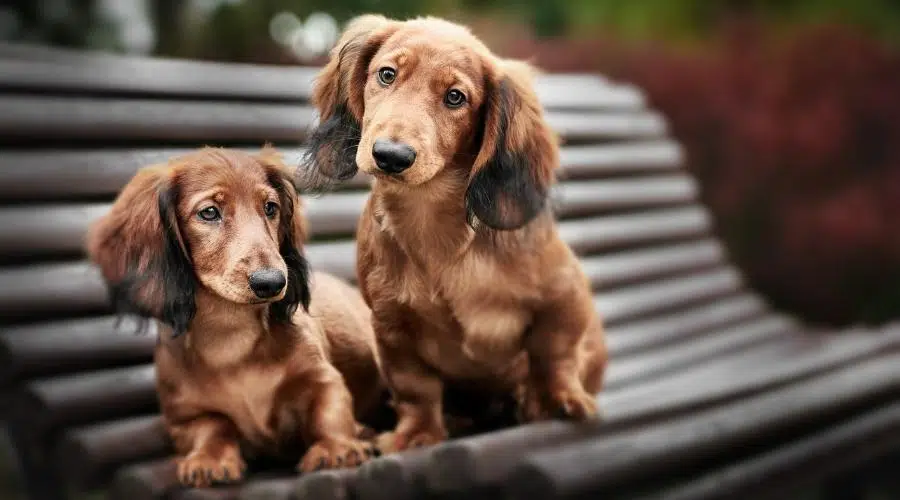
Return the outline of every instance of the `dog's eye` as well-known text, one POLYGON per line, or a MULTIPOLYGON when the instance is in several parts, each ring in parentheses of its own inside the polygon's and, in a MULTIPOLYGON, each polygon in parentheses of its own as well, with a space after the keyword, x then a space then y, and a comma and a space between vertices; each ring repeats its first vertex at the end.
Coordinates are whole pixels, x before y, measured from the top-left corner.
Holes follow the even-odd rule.
POLYGON ((450 89, 445 96, 444 101, 445 105, 451 108, 456 108, 461 106, 466 102, 466 98, 464 94, 460 91, 455 89, 450 89))
POLYGON ((221 215, 218 209, 214 206, 210 206, 199 211, 198 213, 198 217, 206 221, 215 221, 221 219, 221 215))
POLYGON ((385 86, 389 85, 393 83, 396 77, 396 71, 393 69, 388 67, 384 67, 378 70, 377 76, 380 83, 385 86))
POLYGON ((267 217, 274 217, 277 211, 278 207, 277 203, 271 202, 266 202, 264 205, 264 211, 267 217))

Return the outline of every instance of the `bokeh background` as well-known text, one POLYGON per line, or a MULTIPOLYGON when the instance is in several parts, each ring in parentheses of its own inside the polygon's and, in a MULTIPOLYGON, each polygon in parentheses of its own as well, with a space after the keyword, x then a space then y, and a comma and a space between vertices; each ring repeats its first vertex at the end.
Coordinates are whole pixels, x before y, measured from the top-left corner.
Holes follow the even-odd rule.
POLYGON ((321 64, 346 19, 368 11, 399 17, 433 14, 465 23, 499 54, 530 59, 546 71, 599 72, 612 79, 634 83, 645 91, 650 103, 668 118, 673 134, 685 148, 688 167, 701 183, 703 199, 713 212, 719 233, 751 284, 780 308, 820 324, 882 323, 900 317, 900 47, 900 2, 893 0, 17 0, 0 2, 0 40, 183 58, 280 64, 321 64))
POLYGON ((346 19, 366 11, 393 16, 438 15, 466 23, 499 54, 531 59, 547 71, 597 72, 642 86, 652 104, 668 117, 675 137, 685 146, 690 170, 700 179, 704 201, 712 208, 720 234, 752 285, 780 307, 818 324, 880 323, 900 316, 900 106, 900 2, 893 0, 174 0, 17 0, 0 9, 0 39, 174 57, 282 64, 320 64, 346 19))

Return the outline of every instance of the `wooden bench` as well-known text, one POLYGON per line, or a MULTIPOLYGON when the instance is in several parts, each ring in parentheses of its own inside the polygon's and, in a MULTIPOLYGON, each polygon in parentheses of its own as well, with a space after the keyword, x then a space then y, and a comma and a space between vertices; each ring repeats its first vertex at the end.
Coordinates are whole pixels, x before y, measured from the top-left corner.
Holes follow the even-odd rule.
MULTIPOLYGON (((900 450, 900 326, 816 333, 773 309, 746 287, 714 234, 713 218, 698 201, 698 184, 683 170, 684 153, 669 137, 664 117, 648 109, 640 91, 590 75, 547 75, 537 85, 550 122, 563 138, 561 181, 554 194, 562 234, 581 257, 607 325, 612 361, 600 401, 606 421, 582 426, 550 421, 452 441, 431 449, 377 459, 357 470, 315 473, 301 478, 278 471, 260 471, 242 486, 188 491, 175 488, 170 447, 159 421, 153 383, 152 335, 134 335, 127 324, 117 329, 98 273, 82 258, 82 238, 89 223, 107 210, 114 195, 139 167, 207 143, 253 149, 270 140, 294 159, 316 115, 307 103, 314 70, 129 58, 0 44, 0 377, 4 390, 2 409, 33 499, 49 500, 105 488, 112 498, 234 498, 357 499, 468 498, 479 495, 545 499, 643 495, 647 498, 769 498, 900 450)), ((354 229, 366 196, 367 181, 359 176, 337 193, 305 199, 314 239, 306 250, 314 266, 354 280, 354 229)))

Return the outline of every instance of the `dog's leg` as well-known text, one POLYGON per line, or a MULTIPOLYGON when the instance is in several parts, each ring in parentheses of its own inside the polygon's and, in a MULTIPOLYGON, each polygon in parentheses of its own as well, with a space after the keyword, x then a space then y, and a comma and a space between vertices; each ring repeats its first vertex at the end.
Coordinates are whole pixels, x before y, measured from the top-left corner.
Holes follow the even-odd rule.
POLYGON ((300 422, 303 436, 307 443, 312 443, 297 468, 304 472, 332 468, 354 467, 375 456, 377 451, 374 445, 359 438, 359 426, 354 417, 352 396, 340 375, 337 371, 325 377, 317 377, 317 381, 308 383, 296 400, 301 407, 300 422))
POLYGON ((237 481, 241 479, 246 467, 241 457, 237 430, 227 418, 220 416, 204 415, 182 423, 170 425, 169 429, 178 450, 182 456, 178 459, 177 468, 178 479, 183 485, 200 487, 209 486, 215 483, 237 481))
POLYGON ((588 290, 575 289, 553 302, 537 315, 526 340, 526 349, 528 353, 528 374, 518 393, 520 419, 526 422, 554 418, 585 420, 598 417, 598 409, 595 398, 600 387, 606 355, 602 344, 592 345, 593 357, 588 359, 583 342, 602 342, 602 332, 588 290), (586 340, 586 335, 599 337, 586 340))
POLYGON ((443 382, 414 352, 410 352, 408 346, 394 346, 384 340, 391 337, 380 335, 376 329, 383 374, 392 395, 392 401, 399 420, 394 431, 378 437, 379 448, 386 453, 432 445, 446 440, 448 436, 443 417, 443 382))

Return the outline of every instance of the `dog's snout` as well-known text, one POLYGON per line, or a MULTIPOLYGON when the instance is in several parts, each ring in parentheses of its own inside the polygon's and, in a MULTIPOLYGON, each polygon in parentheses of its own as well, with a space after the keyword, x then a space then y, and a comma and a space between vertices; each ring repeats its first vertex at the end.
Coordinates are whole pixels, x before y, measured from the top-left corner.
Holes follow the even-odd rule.
POLYGON ((258 298, 270 298, 279 294, 286 285, 286 275, 281 271, 276 269, 266 268, 251 273, 249 277, 249 286, 258 298))
POLYGON ((416 156, 416 151, 411 147, 406 144, 385 139, 377 139, 373 144, 372 154, 379 169, 387 173, 394 174, 400 173, 407 169, 414 163, 416 156))

